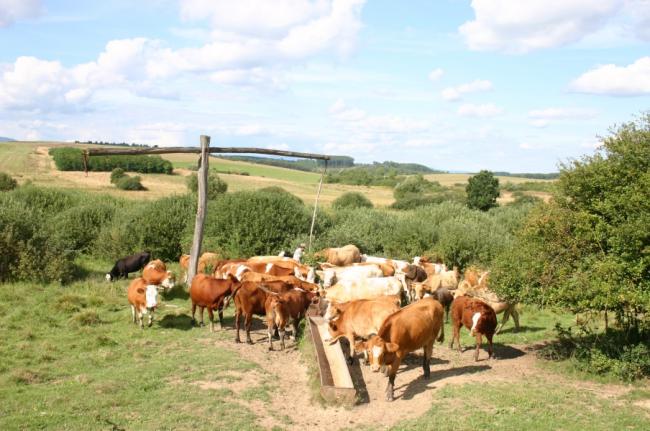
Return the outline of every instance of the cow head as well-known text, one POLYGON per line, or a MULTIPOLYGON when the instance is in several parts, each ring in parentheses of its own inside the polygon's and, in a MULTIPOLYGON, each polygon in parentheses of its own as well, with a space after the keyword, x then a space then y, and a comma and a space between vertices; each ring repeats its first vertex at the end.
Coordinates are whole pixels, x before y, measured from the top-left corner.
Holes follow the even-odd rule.
POLYGON ((336 281, 336 273, 337 272, 332 269, 326 269, 323 273, 323 277, 321 277, 323 281, 323 286, 324 288, 328 288, 332 286, 336 281))
POLYGON ((329 302, 325 315, 323 317, 326 321, 330 322, 336 319, 341 315, 342 311, 338 304, 333 302, 329 302))
POLYGON ((164 289, 166 291, 173 289, 176 283, 175 275, 170 271, 168 271, 170 270, 166 271, 166 278, 162 281, 161 285, 164 289))
POLYGON ((378 335, 374 335, 367 341, 359 342, 355 344, 355 352, 366 352, 372 371, 376 372, 380 370, 381 366, 385 365, 389 365, 393 363, 396 357, 395 353, 400 347, 396 344, 391 342, 387 342, 378 335))
POLYGON ((157 305, 158 290, 158 286, 156 285, 147 285, 146 288, 145 295, 146 305, 147 309, 152 309, 156 307, 157 305))
POLYGON ((113 280, 113 276, 109 273, 108 272, 105 276, 105 280, 108 282, 111 282, 113 280))

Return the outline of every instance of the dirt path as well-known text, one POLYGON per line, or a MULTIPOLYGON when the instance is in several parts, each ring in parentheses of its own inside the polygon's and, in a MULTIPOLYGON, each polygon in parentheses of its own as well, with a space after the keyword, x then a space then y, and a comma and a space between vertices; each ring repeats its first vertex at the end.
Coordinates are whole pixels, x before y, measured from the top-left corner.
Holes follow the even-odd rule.
MULTIPOLYGON (((213 344, 218 348, 236 351, 242 358, 259 364, 274 389, 269 402, 244 401, 260 418, 260 424, 266 428, 277 426, 290 430, 317 429, 324 431, 356 427, 364 425, 384 429, 404 420, 418 417, 430 409, 433 398, 440 389, 448 385, 483 382, 514 382, 557 381, 562 384, 587 390, 601 397, 617 397, 627 392, 626 387, 614 385, 603 385, 587 382, 571 381, 537 367, 535 354, 530 346, 499 346, 495 348, 496 360, 487 360, 487 352, 482 351, 479 362, 473 362, 473 349, 468 348, 461 354, 448 348, 447 343, 435 346, 431 367, 431 379, 423 380, 420 355, 411 354, 399 369, 395 385, 395 401, 389 403, 384 400, 384 391, 388 380, 380 373, 372 373, 368 367, 360 366, 357 360, 350 370, 356 387, 360 389, 361 402, 352 408, 324 406, 312 401, 312 394, 309 384, 308 368, 293 341, 288 342, 286 351, 267 351, 266 329, 257 321, 252 332, 253 345, 233 343, 234 330, 226 328, 227 340, 205 340, 207 344, 213 344)), ((227 386, 237 394, 259 381, 261 372, 254 372, 227 386)), ((209 382, 196 382, 201 387, 209 382)))

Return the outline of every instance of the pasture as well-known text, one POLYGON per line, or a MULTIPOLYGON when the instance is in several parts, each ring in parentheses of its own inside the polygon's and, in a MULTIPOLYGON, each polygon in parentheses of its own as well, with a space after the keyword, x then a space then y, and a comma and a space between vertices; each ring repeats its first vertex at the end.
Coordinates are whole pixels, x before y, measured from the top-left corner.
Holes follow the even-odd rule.
MULTIPOLYGON (((71 144, 52 142, 0 142, 0 170, 9 173, 21 183, 30 181, 37 185, 75 189, 79 189, 135 199, 153 199, 186 192, 185 177, 192 172, 189 168, 196 165, 198 158, 194 155, 180 154, 162 155, 173 163, 175 170, 175 175, 149 174, 139 174, 147 190, 135 193, 117 189, 109 182, 110 172, 89 172, 87 177, 83 172, 63 172, 56 170, 52 160, 46 151, 53 146, 63 146, 71 144)), ((245 162, 221 159, 212 157, 210 161, 211 169, 217 172, 228 183, 230 191, 256 190, 272 186, 278 186, 301 198, 306 204, 311 204, 315 196, 320 174, 245 162)), ((375 206, 385 207, 394 202, 393 191, 389 187, 366 186, 356 186, 340 184, 325 184, 322 190, 320 202, 327 207, 338 197, 347 192, 356 191, 361 192, 371 200, 375 206)), ((447 187, 464 187, 470 174, 433 174, 425 176, 428 180, 437 181, 447 187)), ((541 181, 514 177, 498 177, 501 184, 541 181)), ((513 200, 512 193, 503 190, 498 202, 507 203, 513 200)), ((542 192, 526 192, 547 200, 550 194, 542 192)))
MULTIPOLYGON (((572 315, 525 307, 522 314, 522 331, 514 334, 511 322, 495 340, 496 360, 488 360, 484 350, 478 363, 473 362, 472 338, 463 330, 464 354, 449 350, 446 343, 434 347, 431 380, 422 380, 419 353, 410 356, 396 377, 396 399, 389 409, 382 395, 387 380, 355 362, 351 372, 361 389, 358 406, 347 408, 321 404, 313 389, 315 379, 310 342, 303 337, 297 344, 290 340, 285 351, 267 352, 265 327, 257 317, 253 325, 254 345, 234 344, 232 309, 227 310, 224 330, 217 333, 190 325, 190 308, 185 289, 177 288, 163 298, 153 326, 142 330, 132 323, 125 295, 127 280, 109 284, 102 278, 111 262, 83 259, 79 262, 85 272, 84 280, 66 286, 7 283, 0 290, 0 353, 0 429, 207 429, 451 429, 498 427, 502 429, 612 429, 645 429, 650 419, 650 392, 644 387, 586 381, 543 365, 535 355, 536 345, 552 337, 554 322, 572 323, 572 315)), ((447 338, 451 335, 450 326, 445 326, 447 338)))

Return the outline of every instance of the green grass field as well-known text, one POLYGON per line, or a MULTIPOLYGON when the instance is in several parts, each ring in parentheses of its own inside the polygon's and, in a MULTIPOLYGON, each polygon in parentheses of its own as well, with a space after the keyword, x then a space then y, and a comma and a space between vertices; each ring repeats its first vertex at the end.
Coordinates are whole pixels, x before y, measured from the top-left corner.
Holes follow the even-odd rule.
MULTIPOLYGON (((0 288, 0 429, 224 429, 247 430, 271 428, 268 421, 272 421, 274 429, 292 428, 292 418, 264 409, 278 393, 273 383, 277 376, 259 371, 263 364, 243 357, 234 348, 231 330, 211 335, 206 328, 191 328, 187 292, 178 288, 162 299, 153 327, 142 330, 132 324, 125 293, 127 281, 108 284, 103 281, 103 273, 110 263, 81 259, 85 278, 68 286, 5 283, 0 288), (224 341, 224 347, 216 347, 214 340, 224 341)), ((647 429, 649 412, 631 404, 648 402, 650 393, 641 387, 608 398, 596 397, 579 389, 571 378, 561 377, 548 381, 533 376, 530 381, 513 383, 497 381, 486 384, 447 385, 438 390, 432 398, 429 412, 397 424, 393 429, 568 429, 647 429)), ((568 314, 525 307, 522 311, 523 330, 517 334, 512 331, 512 323, 494 340, 499 345, 519 345, 539 342, 551 338, 555 321, 570 324, 574 318, 568 314)), ((306 399, 311 398, 315 388, 306 385, 291 389, 306 399)), ((225 326, 232 327, 232 311, 227 311, 225 326)), ((463 344, 470 347, 472 339, 463 331, 463 344)), ((337 410, 323 415, 354 414, 337 410)), ((313 360, 301 346, 303 360, 313 360)), ((317 401, 309 408, 324 409, 317 401)), ((282 367, 295 367, 293 363, 278 363, 282 367)), ((372 429, 360 423, 355 428, 372 429)), ((446 333, 449 338, 452 332, 447 324, 446 333)), ((249 346, 263 351, 264 346, 249 346)))

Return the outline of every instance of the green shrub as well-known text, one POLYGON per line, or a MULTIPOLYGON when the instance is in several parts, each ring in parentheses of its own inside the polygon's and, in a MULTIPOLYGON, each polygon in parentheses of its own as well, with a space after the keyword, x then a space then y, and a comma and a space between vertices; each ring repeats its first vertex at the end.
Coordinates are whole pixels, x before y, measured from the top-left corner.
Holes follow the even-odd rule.
POLYGON ((116 184, 118 180, 125 177, 126 175, 124 169, 118 167, 112 170, 110 178, 110 182, 113 184, 116 184))
POLYGON ((351 208, 373 208, 373 204, 366 196, 361 193, 357 192, 348 192, 343 194, 334 200, 332 204, 332 208, 336 209, 351 208))
MULTIPOLYGON (((296 238, 308 234, 311 220, 310 210, 294 198, 281 193, 264 193, 247 191, 224 194, 208 203, 208 213, 206 219, 204 239, 204 248, 223 250, 224 254, 232 257, 262 254, 277 254, 278 250, 294 248, 296 238)), ((191 232, 187 232, 184 243, 187 249, 191 243, 191 232)))
POLYGON ((116 181, 116 187, 122 190, 132 191, 136 191, 147 190, 141 183, 141 176, 135 176, 133 177, 129 176, 125 176, 116 181))
MULTIPOLYGON (((210 172, 208 178, 208 183, 207 198, 210 200, 216 199, 220 195, 226 193, 228 188, 228 184, 224 181, 216 174, 210 172)), ((198 179, 197 174, 192 174, 186 178, 188 190, 192 193, 197 194, 198 192, 198 179)))
MULTIPOLYGON (((114 156, 92 156, 88 158, 88 165, 87 167, 89 171, 98 171, 109 172, 118 167, 130 172, 149 173, 157 173, 172 174, 173 170, 173 166, 171 162, 158 156, 138 155, 118 155, 114 156)), ((64 171, 84 171, 83 154, 82 149, 66 147, 53 147, 49 149, 49 153, 53 158, 57 169, 64 171)))
POLYGON ((62 239, 67 249, 79 251, 86 251, 92 248, 94 242, 103 226, 110 223, 119 207, 115 200, 110 198, 102 197, 101 200, 90 198, 88 203, 73 207, 63 211, 53 216, 50 223, 55 234, 62 239))
POLYGON ((183 252, 182 240, 187 232, 193 229, 196 209, 196 200, 190 195, 184 196, 172 196, 136 204, 122 210, 115 214, 111 222, 103 225, 94 243, 93 254, 99 257, 112 260, 147 249, 151 252, 153 257, 165 260, 177 260, 183 252))
POLYGON ((15 189, 17 187, 17 183, 15 179, 14 179, 9 175, 3 172, 0 172, 0 191, 7 191, 15 189))

